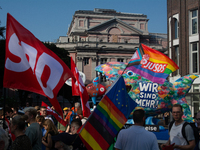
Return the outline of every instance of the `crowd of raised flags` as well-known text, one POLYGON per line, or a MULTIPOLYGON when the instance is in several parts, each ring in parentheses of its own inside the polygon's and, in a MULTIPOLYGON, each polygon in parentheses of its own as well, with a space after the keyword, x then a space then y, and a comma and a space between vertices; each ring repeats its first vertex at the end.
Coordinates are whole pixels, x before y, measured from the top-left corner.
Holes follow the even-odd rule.
MULTIPOLYGON (((44 46, 36 37, 9 14, 7 14, 6 46, 5 67, 3 85, 6 88, 12 88, 30 91, 36 93, 46 96, 54 107, 57 113, 53 111, 44 103, 41 104, 47 107, 47 111, 56 118, 59 122, 65 126, 66 122, 62 118, 63 114, 62 110, 56 98, 58 92, 68 78, 72 78, 72 95, 80 96, 83 116, 89 118, 80 131, 79 135, 87 149, 107 149, 112 143, 116 135, 126 122, 128 117, 137 105, 129 96, 127 92, 123 77, 119 77, 106 93, 94 111, 91 114, 88 102, 89 96, 72 58, 71 59, 71 71, 68 67, 58 56, 44 46)), ((134 54, 127 66, 127 68, 153 82, 164 83, 164 82, 170 73, 178 69, 178 66, 168 57, 160 52, 150 48, 143 44, 142 43, 134 54)))

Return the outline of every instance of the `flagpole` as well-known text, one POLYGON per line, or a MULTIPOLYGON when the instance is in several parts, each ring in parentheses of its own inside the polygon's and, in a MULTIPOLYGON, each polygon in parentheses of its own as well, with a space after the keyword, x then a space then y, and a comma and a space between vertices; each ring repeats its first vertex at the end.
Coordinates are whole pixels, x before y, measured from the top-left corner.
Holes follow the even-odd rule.
POLYGON ((6 129, 5 116, 5 107, 6 93, 6 88, 3 88, 4 97, 3 108, 3 113, 4 117, 3 122, 3 128, 6 129))

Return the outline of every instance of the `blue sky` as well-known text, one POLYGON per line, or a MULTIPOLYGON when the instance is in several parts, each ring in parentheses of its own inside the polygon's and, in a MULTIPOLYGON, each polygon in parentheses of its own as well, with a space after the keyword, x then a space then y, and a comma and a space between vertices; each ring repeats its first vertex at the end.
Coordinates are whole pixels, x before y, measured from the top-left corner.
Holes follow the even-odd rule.
POLYGON ((39 40, 44 41, 54 42, 61 36, 65 36, 74 14, 76 10, 92 10, 95 8, 110 9, 114 9, 118 12, 134 13, 138 13, 146 15, 149 20, 148 24, 148 28, 149 32, 154 33, 167 33, 167 4, 166 0, 1 0, 0 5, 1 9, 0 10, 0 19, 1 23, 0 26, 6 26, 7 13, 9 13, 19 22, 26 28, 34 34, 39 40))

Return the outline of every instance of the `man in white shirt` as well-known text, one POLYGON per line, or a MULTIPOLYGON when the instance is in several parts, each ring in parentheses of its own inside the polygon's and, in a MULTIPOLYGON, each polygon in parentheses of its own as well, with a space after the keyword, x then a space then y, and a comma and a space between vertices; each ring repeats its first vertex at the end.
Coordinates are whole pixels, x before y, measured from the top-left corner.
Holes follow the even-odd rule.
POLYGON ((184 123, 186 123, 182 119, 183 114, 182 107, 180 104, 174 104, 172 108, 172 114, 173 118, 175 121, 172 126, 169 133, 170 136, 168 141, 167 142, 167 143, 161 145, 161 149, 162 148, 171 144, 175 143, 173 147, 174 147, 174 150, 193 150, 195 146, 195 138, 194 136, 192 127, 189 124, 185 126, 185 134, 187 139, 189 143, 187 143, 186 139, 183 137, 182 132, 182 128, 184 123))

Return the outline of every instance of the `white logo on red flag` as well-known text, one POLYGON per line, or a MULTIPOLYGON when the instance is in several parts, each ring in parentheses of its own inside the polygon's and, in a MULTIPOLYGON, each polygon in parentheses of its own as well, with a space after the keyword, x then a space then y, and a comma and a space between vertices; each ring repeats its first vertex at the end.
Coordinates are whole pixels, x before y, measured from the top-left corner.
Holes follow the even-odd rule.
POLYGON ((74 77, 76 78, 76 82, 77 82, 79 86, 78 85, 79 89, 79 93, 81 100, 82 106, 83 116, 85 117, 89 117, 90 113, 91 114, 89 105, 88 100, 89 100, 89 96, 86 89, 81 77, 79 74, 78 69, 76 67, 74 62, 72 58, 71 59, 71 70, 73 70, 72 73, 74 73, 74 77))
POLYGON ((9 88, 13 88, 25 90, 37 93, 48 97, 51 103, 55 108, 58 113, 62 116, 63 112, 57 100, 57 94, 67 79, 71 77, 73 78, 73 75, 70 70, 64 62, 55 54, 50 50, 44 46, 42 42, 37 39, 32 33, 25 28, 19 23, 9 14, 7 16, 6 45, 6 51, 5 64, 4 75, 3 86, 9 88))

